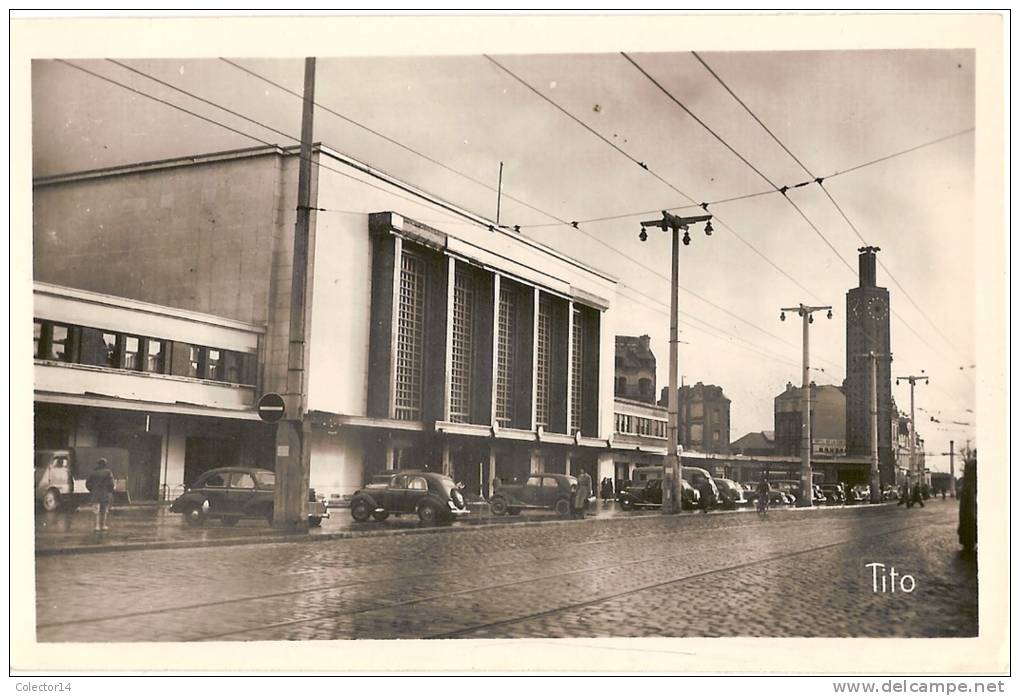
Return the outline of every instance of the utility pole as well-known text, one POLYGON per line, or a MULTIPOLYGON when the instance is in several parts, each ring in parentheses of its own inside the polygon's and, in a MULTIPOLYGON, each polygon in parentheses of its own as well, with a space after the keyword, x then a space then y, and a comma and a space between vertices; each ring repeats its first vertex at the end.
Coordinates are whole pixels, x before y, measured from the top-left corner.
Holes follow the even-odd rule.
POLYGON ((315 58, 305 58, 304 95, 301 135, 296 218, 293 246, 292 278, 290 296, 290 318, 287 371, 287 387, 284 395, 285 417, 277 424, 276 443, 276 479, 273 524, 279 527, 308 527, 305 508, 309 485, 310 451, 309 440, 310 426, 304 418, 307 375, 305 365, 307 354, 307 296, 309 282, 312 148, 315 75, 315 58))
POLYGON ((712 214, 687 217, 680 217, 663 210, 662 220, 642 221, 639 238, 642 242, 647 240, 647 227, 658 227, 663 231, 672 230, 672 257, 671 270, 668 397, 668 415, 666 468, 670 485, 663 487, 662 504, 662 513, 669 514, 680 512, 680 486, 681 470, 680 447, 678 437, 679 414, 678 409, 679 404, 677 383, 679 370, 678 345, 679 275, 679 246, 681 241, 680 230, 683 230, 682 244, 689 245, 691 240, 688 230, 691 224, 706 222, 705 233, 709 237, 713 230, 711 223, 712 214))
POLYGON ((907 380, 910 386, 910 416, 911 430, 909 444, 909 452, 910 474, 913 478, 913 484, 919 483, 923 472, 918 471, 916 459, 916 443, 917 433, 915 417, 915 398, 914 389, 916 384, 922 381, 928 385, 929 378, 923 374, 925 370, 921 370, 922 374, 897 377, 896 384, 899 385, 900 380, 907 380))
POLYGON ((865 358, 869 360, 870 403, 870 442, 871 456, 870 479, 870 502, 876 504, 881 502, 881 489, 878 447, 878 411, 877 388, 877 362, 879 357, 892 357, 888 354, 879 354, 871 350, 869 353, 855 356, 859 358, 865 358))
POLYGON ((803 358, 801 403, 802 421, 801 452, 801 494, 798 498, 797 507, 812 507, 813 485, 811 463, 811 453, 812 443, 811 438, 810 405, 811 401, 809 371, 809 326, 814 320, 812 314, 817 311, 826 310, 828 319, 832 318, 832 306, 808 306, 800 303, 797 307, 787 307, 781 308, 780 320, 785 322, 785 311, 796 311, 803 321, 803 358))
POLYGON ((950 462, 950 471, 951 477, 950 488, 951 496, 956 499, 956 488, 955 465, 954 458, 955 454, 954 449, 954 441, 950 440, 949 454, 950 462))

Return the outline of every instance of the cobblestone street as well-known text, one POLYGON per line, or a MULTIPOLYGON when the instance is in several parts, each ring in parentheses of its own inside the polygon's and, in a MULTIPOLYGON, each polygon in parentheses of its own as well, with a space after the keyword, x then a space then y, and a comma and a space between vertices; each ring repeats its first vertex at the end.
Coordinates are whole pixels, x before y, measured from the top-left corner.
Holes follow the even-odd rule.
POLYGON ((764 520, 753 514, 618 517, 537 525, 486 527, 426 534, 238 546, 41 556, 37 558, 37 634, 40 641, 302 640, 360 638, 451 638, 655 636, 974 636, 977 631, 977 563, 960 555, 955 533, 956 501, 933 501, 921 510, 891 506, 772 511, 764 520), (913 593, 873 593, 873 561, 912 575, 917 584, 913 593))

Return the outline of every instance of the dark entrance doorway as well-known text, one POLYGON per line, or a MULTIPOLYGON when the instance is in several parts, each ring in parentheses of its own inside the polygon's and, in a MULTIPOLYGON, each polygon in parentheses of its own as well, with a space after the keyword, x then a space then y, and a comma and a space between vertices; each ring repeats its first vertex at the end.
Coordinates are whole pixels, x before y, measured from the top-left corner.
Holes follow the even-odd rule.
POLYGON ((233 439, 190 436, 186 438, 185 454, 184 485, 190 485, 198 476, 207 471, 218 467, 238 466, 240 461, 239 445, 237 441, 233 439))

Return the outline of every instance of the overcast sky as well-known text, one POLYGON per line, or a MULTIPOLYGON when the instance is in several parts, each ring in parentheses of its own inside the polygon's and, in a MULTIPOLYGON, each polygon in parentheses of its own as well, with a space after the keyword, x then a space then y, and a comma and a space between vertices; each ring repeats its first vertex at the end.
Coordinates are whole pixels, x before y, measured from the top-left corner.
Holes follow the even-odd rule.
MULTIPOLYGON (((493 57, 496 61, 648 169, 643 169, 485 57, 318 59, 316 101, 457 171, 496 186, 500 160, 504 163, 502 222, 620 278, 620 332, 651 335, 662 385, 666 385, 669 235, 650 229, 647 243, 638 242, 639 220, 658 217, 647 212, 755 193, 811 179, 691 53, 630 54, 631 59, 762 173, 756 173, 618 52, 609 54, 493 57), (570 228, 548 215, 568 221, 615 217, 570 228), (513 202, 509 195, 549 215, 513 202)), ((843 260, 778 192, 711 206, 722 221, 711 238, 692 228, 693 243, 681 251, 681 285, 699 296, 681 293, 683 381, 720 384, 732 401, 731 438, 773 427, 772 400, 789 382, 800 383, 800 321, 779 322, 779 308, 800 303, 834 305, 832 322, 819 313, 810 337, 815 382, 841 384, 845 371, 845 292, 856 285, 856 257, 861 241, 817 184, 788 193, 843 260)), ((881 247, 878 281, 891 292, 893 374, 930 374, 932 385, 917 387, 918 421, 929 451, 946 451, 949 439, 973 438, 974 422, 974 187, 973 133, 966 134, 826 180, 825 187, 868 242, 881 247), (916 309, 888 272, 925 312, 916 309)), ((974 55, 969 50, 704 53, 700 56, 814 176, 823 177, 974 126, 974 55)), ((255 145, 254 141, 53 61, 33 63, 33 163, 36 176, 255 145)), ((220 60, 131 60, 128 65, 287 134, 299 134, 300 100, 220 60)), ((496 193, 320 109, 316 114, 315 139, 481 215, 495 217, 496 193)), ((105 61, 75 61, 79 65, 270 142, 286 145, 295 142, 105 61)), ((296 91, 302 89, 302 60, 236 59, 239 64, 296 91)), ((909 409, 909 387, 893 387, 899 408, 909 409)), ((358 201, 325 201, 327 207, 358 211, 358 201)), ((949 469, 942 458, 928 460, 936 469, 949 469)))

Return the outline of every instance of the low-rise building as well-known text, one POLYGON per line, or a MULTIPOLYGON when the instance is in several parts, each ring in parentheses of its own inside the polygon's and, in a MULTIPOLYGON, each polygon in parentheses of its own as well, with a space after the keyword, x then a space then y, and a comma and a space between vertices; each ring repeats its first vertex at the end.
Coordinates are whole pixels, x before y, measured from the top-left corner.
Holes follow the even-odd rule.
MULTIPOLYGON (((812 456, 827 457, 846 456, 846 401, 842 388, 834 385, 816 385, 813 381, 810 386, 812 456)), ((788 382, 785 390, 774 399, 775 436, 775 453, 781 456, 798 456, 801 451, 801 438, 803 423, 801 409, 802 389, 788 382)))
POLYGON ((656 396, 656 359, 650 348, 650 338, 647 334, 640 336, 616 336, 615 345, 615 379, 614 396, 654 404, 656 396))

